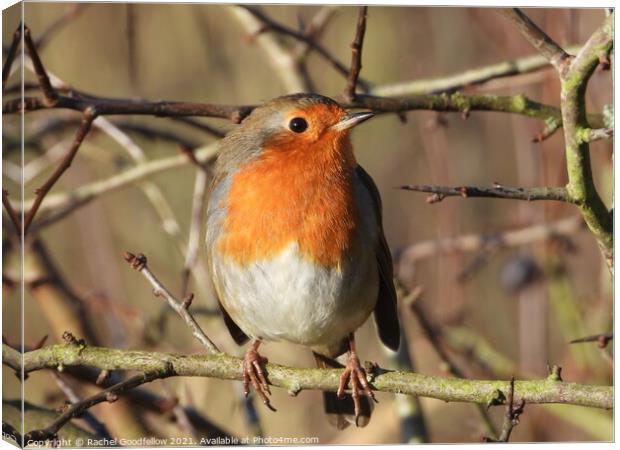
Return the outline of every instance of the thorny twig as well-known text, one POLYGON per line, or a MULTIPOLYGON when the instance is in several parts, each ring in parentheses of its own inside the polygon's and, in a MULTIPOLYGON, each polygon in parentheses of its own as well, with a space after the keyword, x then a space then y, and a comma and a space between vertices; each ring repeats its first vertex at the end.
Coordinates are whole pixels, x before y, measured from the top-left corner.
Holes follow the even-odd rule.
POLYGON ((147 265, 147 260, 145 256, 141 254, 135 255, 129 252, 125 252, 124 257, 131 267, 137 270, 150 282, 154 289, 155 296, 162 296, 167 302, 181 317, 192 331, 193 334, 210 354, 219 354, 220 352, 216 346, 206 335, 188 310, 183 301, 176 299, 156 277, 150 270, 147 265))
POLYGON ((453 187, 422 185, 404 185, 399 188, 411 191, 424 192, 434 194, 427 198, 427 203, 436 203, 441 201, 446 197, 457 196, 465 198, 476 198, 480 197, 493 198, 512 199, 528 201, 551 200, 570 202, 568 194, 565 188, 557 187, 546 187, 526 188, 502 186, 497 184, 493 187, 485 187, 467 186, 453 187))

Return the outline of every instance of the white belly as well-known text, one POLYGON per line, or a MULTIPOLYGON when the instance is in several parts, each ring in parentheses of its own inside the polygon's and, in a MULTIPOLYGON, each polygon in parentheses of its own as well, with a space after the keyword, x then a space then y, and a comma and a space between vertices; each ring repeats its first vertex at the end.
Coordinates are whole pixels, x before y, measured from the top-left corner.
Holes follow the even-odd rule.
POLYGON ((245 267, 239 266, 234 261, 218 259, 212 269, 220 300, 235 323, 250 337, 271 340, 283 340, 306 345, 327 345, 336 343, 362 325, 374 308, 378 292, 378 273, 374 252, 364 249, 356 252, 355 260, 347 261, 338 268, 319 268, 301 257, 296 243, 291 245, 275 258, 268 261, 257 261, 245 267))

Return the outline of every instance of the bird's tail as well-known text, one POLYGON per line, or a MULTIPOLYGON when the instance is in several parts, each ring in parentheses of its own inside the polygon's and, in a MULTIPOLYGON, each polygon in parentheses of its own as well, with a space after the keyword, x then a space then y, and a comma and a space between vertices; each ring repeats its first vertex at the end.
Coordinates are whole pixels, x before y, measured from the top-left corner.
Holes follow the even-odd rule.
MULTIPOLYGON (((347 428, 351 423, 360 427, 364 427, 369 423, 373 407, 371 400, 365 396, 360 397, 361 408, 360 417, 356 420, 354 409, 354 404, 352 396, 347 393, 342 398, 338 398, 335 392, 331 392, 323 391, 324 409, 330 424, 341 430, 347 428)), ((346 357, 346 354, 336 359, 329 358, 320 354, 313 352, 315 359, 318 368, 332 368, 344 369, 346 365, 338 360, 346 357)))

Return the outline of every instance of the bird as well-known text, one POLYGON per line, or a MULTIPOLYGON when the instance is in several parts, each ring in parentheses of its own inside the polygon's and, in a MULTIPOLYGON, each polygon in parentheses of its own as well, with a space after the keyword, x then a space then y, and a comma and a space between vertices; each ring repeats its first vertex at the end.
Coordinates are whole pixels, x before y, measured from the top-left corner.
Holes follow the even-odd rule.
POLYGON ((243 384, 246 397, 251 385, 267 407, 273 410, 266 366, 267 360, 257 351, 263 342, 284 341, 310 347, 318 367, 343 368, 337 392, 323 392, 325 411, 332 424, 341 429, 349 425, 364 426, 368 423, 375 398, 355 345, 354 333, 373 313, 380 341, 394 352, 399 348, 400 333, 391 254, 383 231, 381 201, 378 189, 369 174, 356 162, 350 137, 351 129, 374 116, 372 111, 351 112, 329 97, 316 94, 300 93, 274 98, 257 107, 235 128, 222 139, 210 189, 206 218, 206 240, 208 267, 224 321, 234 341, 240 345, 252 340, 243 359, 243 384))

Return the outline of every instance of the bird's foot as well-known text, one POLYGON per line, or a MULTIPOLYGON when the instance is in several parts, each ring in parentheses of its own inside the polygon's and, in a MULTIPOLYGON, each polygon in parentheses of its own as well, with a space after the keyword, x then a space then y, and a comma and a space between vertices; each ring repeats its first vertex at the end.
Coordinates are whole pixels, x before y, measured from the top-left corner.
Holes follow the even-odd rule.
POLYGON ((360 416, 361 410, 361 403, 360 398, 362 393, 374 401, 377 402, 371 387, 367 379, 366 372, 362 366, 358 357, 355 352, 351 352, 349 356, 345 370, 341 376, 337 395, 340 399, 344 396, 344 392, 348 383, 350 383, 351 390, 351 394, 354 404, 354 410, 356 425, 360 416))
POLYGON ((258 345, 252 345, 246 353, 243 362, 243 379, 244 395, 248 397, 250 389, 250 384, 253 386, 257 394, 268 408, 273 411, 277 411, 270 403, 268 395, 271 395, 270 389, 266 377, 266 371, 265 366, 268 361, 267 358, 261 356, 257 350, 258 345))

